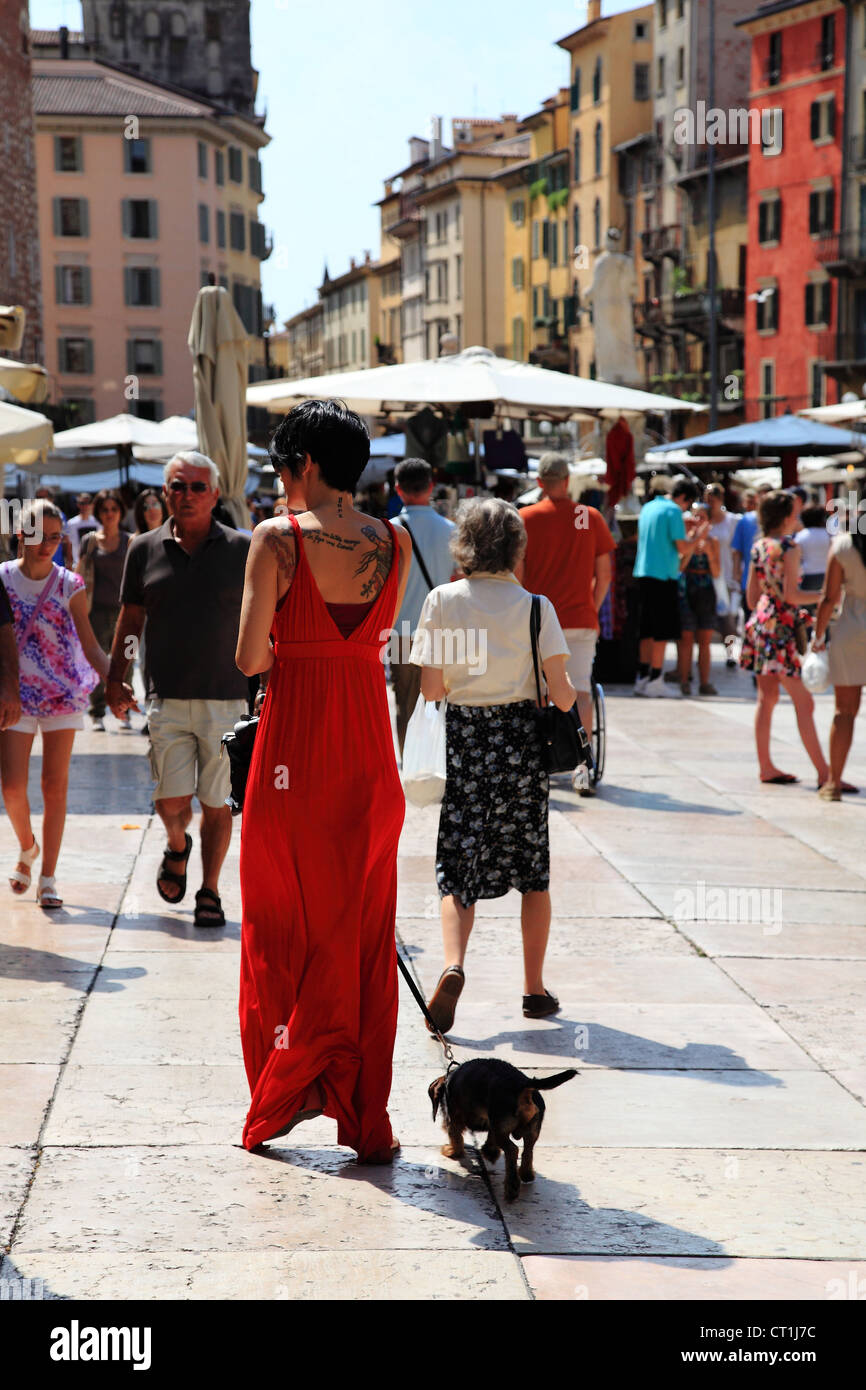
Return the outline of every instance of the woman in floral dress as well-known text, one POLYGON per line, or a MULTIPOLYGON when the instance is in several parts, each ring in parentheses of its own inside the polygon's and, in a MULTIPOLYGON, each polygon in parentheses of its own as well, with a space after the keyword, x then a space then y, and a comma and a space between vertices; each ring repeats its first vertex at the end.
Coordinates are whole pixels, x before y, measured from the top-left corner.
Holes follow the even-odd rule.
POLYGON ((762 534, 752 546, 746 601, 752 613, 746 625, 739 666, 755 674, 757 681, 757 702, 755 732, 761 782, 784 785, 800 780, 776 767, 770 753, 771 723, 781 684, 794 702, 800 738, 817 772, 819 787, 828 780, 829 772, 814 725, 814 703, 800 676, 801 659, 796 644, 795 627, 798 620, 810 617, 799 605, 814 601, 814 594, 800 588, 800 552, 792 537, 794 498, 787 492, 775 491, 762 496, 757 507, 762 534))

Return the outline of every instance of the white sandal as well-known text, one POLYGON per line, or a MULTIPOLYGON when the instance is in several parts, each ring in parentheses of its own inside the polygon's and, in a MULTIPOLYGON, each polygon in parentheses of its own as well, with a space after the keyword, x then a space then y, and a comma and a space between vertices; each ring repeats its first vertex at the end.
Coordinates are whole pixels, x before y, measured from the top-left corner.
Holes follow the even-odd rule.
POLYGON ((37 901, 42 908, 46 910, 60 909, 63 905, 63 901, 56 891, 56 882, 54 876, 40 876, 37 892, 37 901))
POLYGON ((32 876, 31 867, 39 856, 40 850, 34 836, 34 843, 29 851, 21 851, 18 862, 26 866, 26 872, 14 868, 9 875, 10 890, 17 896, 22 896, 30 886, 32 876))

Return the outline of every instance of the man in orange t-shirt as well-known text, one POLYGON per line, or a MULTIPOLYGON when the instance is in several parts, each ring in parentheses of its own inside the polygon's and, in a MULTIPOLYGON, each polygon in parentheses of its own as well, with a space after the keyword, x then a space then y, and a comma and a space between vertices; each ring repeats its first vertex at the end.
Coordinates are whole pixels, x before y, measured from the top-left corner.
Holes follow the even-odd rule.
POLYGON ((528 536, 522 582, 527 591, 546 595, 553 604, 572 656, 566 668, 577 693, 580 718, 587 732, 592 733, 591 676, 599 630, 598 611, 610 587, 614 540, 600 511, 571 500, 568 490, 568 461, 562 454, 546 453, 539 461, 538 482, 544 494, 543 500, 520 511, 528 536))

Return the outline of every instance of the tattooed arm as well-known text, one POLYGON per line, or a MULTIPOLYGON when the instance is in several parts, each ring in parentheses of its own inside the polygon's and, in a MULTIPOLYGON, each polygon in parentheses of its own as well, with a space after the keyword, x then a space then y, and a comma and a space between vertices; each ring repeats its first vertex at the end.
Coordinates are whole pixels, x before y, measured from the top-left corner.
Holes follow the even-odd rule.
POLYGON ((270 670, 274 657, 269 635, 278 599, 290 588, 296 565, 296 544, 290 523, 282 520, 262 522, 253 532, 247 562, 236 658, 237 667, 250 677, 270 670))

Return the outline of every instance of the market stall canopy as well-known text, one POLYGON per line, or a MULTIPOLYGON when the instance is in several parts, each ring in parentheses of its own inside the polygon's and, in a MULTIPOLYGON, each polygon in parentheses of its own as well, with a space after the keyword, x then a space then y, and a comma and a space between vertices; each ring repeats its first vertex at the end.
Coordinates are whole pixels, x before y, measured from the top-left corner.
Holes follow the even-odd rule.
POLYGON ((28 364, 0 356, 0 385, 17 400, 26 404, 40 404, 47 399, 49 386, 48 374, 44 368, 37 364, 28 364))
POLYGON ((652 451, 654 455, 663 455, 678 450, 686 450, 695 457, 710 455, 749 458, 778 458, 787 453, 827 456, 854 450, 861 452, 860 439, 856 432, 837 429, 802 417, 787 414, 740 425, 657 447, 652 451))
POLYGON ((200 450, 214 461, 219 471, 221 499, 238 526, 245 526, 249 518, 244 496, 248 472, 245 393, 248 376, 248 334, 227 290, 220 286, 205 286, 198 292, 188 337, 188 345, 192 355, 196 420, 200 450))
POLYGON ((17 351, 21 349, 26 321, 26 313, 23 307, 19 305, 0 306, 0 347, 7 351, 17 351))
POLYGON ((163 437, 156 422, 128 414, 121 414, 101 421, 75 427, 57 434, 54 439, 54 450, 89 450, 112 449, 159 443, 163 437))
POLYGON ((800 416, 829 425, 843 425, 849 422, 853 425, 866 425, 866 400, 858 399, 851 402, 842 402, 837 404, 804 409, 798 412, 800 416))
MULTIPOLYGON (((176 453, 186 450, 200 450, 196 420, 183 416, 171 416, 159 422, 158 428, 162 437, 162 443, 137 446, 133 447, 133 454, 136 459, 145 462, 168 462, 176 453)), ((246 450, 248 459, 264 462, 268 459, 268 451, 247 441, 246 450)))
POLYGON ((336 398, 361 414, 408 413, 422 405, 449 406, 492 405, 500 415, 512 418, 538 417, 565 419, 603 415, 611 417, 676 411, 689 413, 706 409, 690 402, 566 374, 502 358, 483 347, 469 347, 462 352, 416 363, 407 363, 296 380, 285 379, 251 385, 246 392, 247 403, 280 414, 302 400, 336 398))
POLYGON ((48 418, 34 411, 5 403, 0 403, 0 463, 11 463, 21 466, 30 466, 43 457, 50 446, 53 438, 53 426, 48 418))

